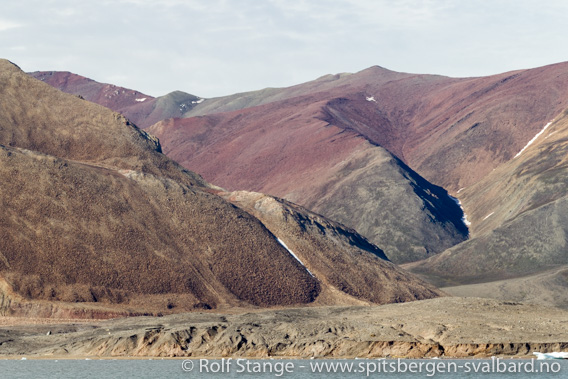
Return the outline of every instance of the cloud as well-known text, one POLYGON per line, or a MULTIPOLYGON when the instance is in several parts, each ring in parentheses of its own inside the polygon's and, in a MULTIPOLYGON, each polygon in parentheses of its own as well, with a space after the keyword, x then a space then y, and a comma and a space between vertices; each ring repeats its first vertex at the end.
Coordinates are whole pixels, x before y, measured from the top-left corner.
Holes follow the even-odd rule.
POLYGON ((467 1, 441 0, 265 0, 85 0, 79 3, 71 0, 26 0, 4 3, 0 20, 0 42, 0 46, 21 45, 27 49, 5 49, 6 57, 29 70, 62 69, 143 91, 153 96, 179 89, 206 97, 262 88, 297 84, 330 73, 359 71, 374 64, 397 71, 463 76, 484 75, 568 60, 562 48, 568 29, 564 16, 568 10, 566 0, 549 0, 543 4, 530 0, 471 0, 467 1))
POLYGON ((17 22, 12 21, 8 20, 0 19, 0 31, 3 31, 11 29, 16 28, 22 27, 23 25, 17 22))

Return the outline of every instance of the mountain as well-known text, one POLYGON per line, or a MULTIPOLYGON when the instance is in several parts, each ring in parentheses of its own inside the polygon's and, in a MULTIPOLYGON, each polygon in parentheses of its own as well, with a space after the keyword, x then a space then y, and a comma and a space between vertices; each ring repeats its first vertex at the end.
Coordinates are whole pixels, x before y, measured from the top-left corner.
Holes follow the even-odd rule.
MULTIPOLYGON (((445 188, 453 194, 479 180, 501 164, 511 159, 546 124, 568 108, 568 62, 526 70, 519 70, 491 76, 472 78, 455 78, 433 75, 399 73, 377 66, 352 74, 327 75, 316 80, 286 88, 273 88, 204 100, 183 112, 182 117, 187 118, 248 109, 268 104, 283 104, 298 108, 297 113, 320 120, 347 131, 352 131, 385 148, 426 179, 445 188)), ((57 87, 67 92, 85 96, 81 91, 52 83, 57 87)), ((279 122, 291 125, 295 119, 284 119, 279 122)), ((64 76, 68 73, 52 73, 64 76)))
POLYGON ((101 83, 70 72, 38 71, 28 74, 64 92, 79 96, 87 100, 104 106, 122 114, 139 127, 144 128, 164 119, 175 117, 180 117, 198 104, 202 103, 204 99, 180 91, 176 91, 157 98, 129 89, 109 84, 101 83))
POLYGON ((166 154, 184 166, 194 168, 207 179, 225 188, 233 190, 244 189, 270 194, 287 199, 355 229, 386 252, 388 258, 397 263, 419 260, 442 251, 466 239, 469 232, 461 220, 463 212, 444 190, 429 183, 382 147, 374 145, 358 134, 332 125, 316 117, 321 111, 321 103, 310 104, 304 96, 293 99, 235 111, 182 119, 171 119, 159 122, 146 130, 161 139, 166 154))
MULTIPOLYGON (((1 60, 0 66, 0 199, 3 211, 0 217, 0 312, 4 314, 63 315, 108 317, 112 315, 172 312, 211 308, 285 306, 303 304, 346 304, 391 301, 403 301, 440 296, 439 291, 387 262, 376 247, 368 243, 348 248, 349 239, 325 245, 331 250, 318 253, 341 257, 343 253, 360 254, 368 265, 385 274, 368 282, 354 282, 361 288, 349 287, 350 294, 335 286, 331 276, 340 274, 332 268, 314 276, 280 241, 291 241, 286 230, 268 229, 259 219, 217 195, 220 189, 163 155, 158 140, 129 122, 124 116, 88 101, 64 93, 25 74, 9 61, 1 60), (376 293, 373 298, 363 294, 376 293)), ((355 274, 357 266, 344 265, 341 274, 355 274)), ((349 231, 352 241, 365 240, 349 231)), ((303 244, 310 249, 310 241, 303 244)))
POLYGON ((383 251, 379 249, 355 231, 285 200, 254 192, 238 191, 220 194, 221 196, 259 219, 273 234, 281 236, 281 242, 322 284, 322 293, 319 298, 336 297, 339 291, 357 299, 380 304, 399 302, 414 298, 419 299, 434 297, 440 294, 432 286, 428 293, 423 283, 417 282, 415 278, 388 261, 383 251))
POLYGON ((293 99, 314 111, 311 116, 348 131, 352 131, 385 148, 428 180, 447 189, 454 194, 460 189, 475 183, 499 165, 511 159, 544 125, 568 108, 568 62, 527 70, 520 70, 486 77, 470 78, 451 78, 435 75, 399 73, 375 66, 354 74, 329 75, 314 81, 287 88, 269 89, 208 100, 183 116, 188 117, 238 110, 269 103, 276 103, 293 99))
POLYGON ((247 172, 250 182, 243 182, 245 175, 239 175, 239 187, 277 194, 353 227, 383 249, 390 258, 400 263, 428 259, 404 267, 452 293, 473 296, 480 294, 504 300, 519 300, 566 307, 565 291, 568 284, 565 273, 567 267, 565 217, 566 176, 564 168, 565 111, 568 107, 568 63, 562 63, 529 70, 523 70, 486 77, 454 79, 437 76, 400 74, 374 67, 356 74, 331 77, 270 93, 264 106, 252 93, 235 95, 230 101, 219 99, 209 115, 164 121, 148 128, 163 141, 166 153, 229 188, 239 172, 247 172), (416 202, 414 216, 407 205, 412 203, 404 188, 423 188, 422 194, 437 193, 432 198, 447 200, 441 192, 435 192, 425 179, 441 186, 459 199, 467 215, 461 215, 468 224, 469 239, 465 241, 442 234, 424 234, 413 239, 412 248, 398 242, 396 235, 409 236, 437 224, 425 222, 424 210, 444 215, 459 229, 459 212, 447 217, 448 204, 440 201, 431 208, 424 207, 432 201, 416 202), (352 142, 358 138, 365 139, 373 151, 384 148, 392 154, 390 161, 404 166, 403 180, 393 180, 393 164, 376 164, 378 159, 360 159, 361 144, 352 142), (259 105, 231 111, 227 107, 238 103, 259 105), (213 146, 217 150, 202 152, 200 146, 213 146), (418 245, 425 247, 427 254, 416 254, 418 245), (378 220, 387 221, 379 227, 385 232, 376 232, 378 220), (301 174, 285 171, 288 166, 298 169, 301 174), (442 241, 437 250, 431 248, 433 241, 442 241), (380 196, 368 195, 379 188, 380 196), (321 129, 332 135, 326 140, 321 129), (343 167, 334 172, 328 167, 343 167), (313 127, 320 120, 320 129, 313 127))
POLYGON ((442 76, 400 73, 375 66, 354 74, 327 75, 316 80, 286 88, 272 88, 206 100, 184 113, 182 118, 166 119, 151 126, 146 130, 160 138, 165 153, 214 182, 230 190, 243 189, 271 194, 294 202, 355 229, 383 250, 389 258, 436 284, 460 294, 484 294, 502 299, 535 300, 540 293, 550 304, 561 305, 567 303, 561 293, 568 285, 566 279, 565 180, 564 143, 568 102, 568 62, 475 78, 451 78, 442 76), (534 289, 531 295, 519 282, 534 289), (551 284, 544 289, 542 279, 551 284))
MULTIPOLYGON (((538 283, 543 281, 543 274, 547 276, 550 288, 554 288, 556 293, 565 292, 568 285, 565 272, 568 267, 568 257, 566 253, 568 197, 567 189, 568 175, 567 165, 568 141, 568 113, 566 110, 539 131, 533 140, 512 159, 500 166, 478 183, 462 191, 465 204, 477 204, 476 209, 467 215, 472 220, 472 230, 477 237, 465 243, 456 246, 434 258, 422 262, 411 269, 429 277, 433 281, 442 285, 460 285, 522 277, 526 285, 508 289, 509 297, 513 294, 522 300, 521 292, 533 297, 532 291, 546 292, 546 288, 539 288, 538 283)), ((567 300, 562 300, 562 304, 568 304, 567 300)), ((468 286, 472 291, 476 286, 468 286)))

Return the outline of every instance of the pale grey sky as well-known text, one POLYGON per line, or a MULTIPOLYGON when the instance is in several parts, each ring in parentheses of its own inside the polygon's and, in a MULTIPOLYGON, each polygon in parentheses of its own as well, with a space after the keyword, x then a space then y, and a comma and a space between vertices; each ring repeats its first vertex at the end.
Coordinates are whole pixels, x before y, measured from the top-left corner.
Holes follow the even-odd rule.
POLYGON ((249 90, 298 84, 329 73, 355 72, 377 64, 396 71, 462 76, 488 75, 516 69, 535 67, 568 60, 568 0, 215 0, 4 0, 0 12, 0 57, 11 60, 26 71, 47 70, 63 70, 159 96, 174 90, 180 90, 204 97, 220 96, 249 90))

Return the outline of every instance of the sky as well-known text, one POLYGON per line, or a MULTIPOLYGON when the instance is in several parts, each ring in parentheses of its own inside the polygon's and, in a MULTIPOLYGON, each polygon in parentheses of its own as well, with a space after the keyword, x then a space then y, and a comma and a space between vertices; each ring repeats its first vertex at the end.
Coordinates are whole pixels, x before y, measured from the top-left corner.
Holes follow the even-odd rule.
POLYGON ((456 77, 480 76, 568 61, 568 1, 561 0, 250 0, 10 0, 3 2, 0 13, 0 57, 14 62, 25 71, 70 71, 98 81, 134 89, 152 96, 160 96, 177 89, 206 98, 271 87, 284 87, 312 80, 324 75, 345 72, 356 72, 375 65, 402 72, 438 74, 456 77))

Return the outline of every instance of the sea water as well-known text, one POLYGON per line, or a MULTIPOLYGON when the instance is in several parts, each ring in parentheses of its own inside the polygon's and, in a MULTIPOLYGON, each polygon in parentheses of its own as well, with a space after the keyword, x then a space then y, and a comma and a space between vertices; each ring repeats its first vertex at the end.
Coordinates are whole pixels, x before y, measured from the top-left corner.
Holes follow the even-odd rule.
POLYGON ((515 378, 519 379, 540 378, 568 378, 568 360, 506 359, 502 358, 459 360, 434 359, 422 360, 399 359, 319 360, 287 360, 273 359, 259 360, 237 359, 207 360, 155 359, 142 359, 130 360, 126 359, 58 360, 36 359, 0 360, 0 377, 5 378, 136 378, 285 378, 293 379, 314 378, 356 378, 361 377, 390 378, 429 378, 433 377, 452 378, 515 378))

